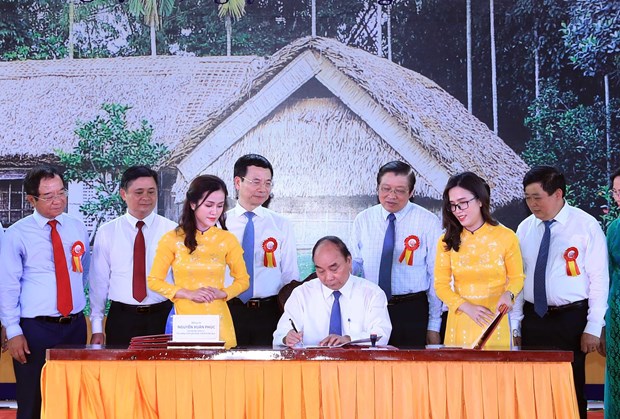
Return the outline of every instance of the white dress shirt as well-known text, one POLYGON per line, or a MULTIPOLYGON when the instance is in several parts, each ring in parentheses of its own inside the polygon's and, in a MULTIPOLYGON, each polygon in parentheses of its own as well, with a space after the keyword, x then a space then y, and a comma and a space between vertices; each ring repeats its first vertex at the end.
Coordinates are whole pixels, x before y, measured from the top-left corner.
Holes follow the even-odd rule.
MULTIPOLYGON (((609 285, 608 256, 605 236, 596 219, 580 209, 570 206, 566 202, 552 223, 549 253, 546 271, 546 289, 548 306, 560 306, 587 299, 589 308, 586 327, 584 332, 599 337, 604 323, 604 318, 607 308, 607 301, 609 285), (581 275, 571 276, 567 275, 567 263, 564 257, 566 250, 572 247, 577 248, 579 253, 576 262, 581 275)), ((524 263, 525 277, 523 292, 519 294, 510 316, 513 328, 520 331, 520 323, 523 318, 523 300, 534 303, 533 287, 535 266, 544 230, 543 221, 530 214, 518 227, 517 231, 524 263)))
MULTIPOLYGON (((97 232, 94 245, 90 271, 90 293, 92 333, 102 333, 106 299, 131 305, 149 305, 159 303, 167 299, 163 296, 147 287, 147 296, 141 303, 133 298, 133 251, 135 238, 138 231, 136 224, 139 220, 128 213, 102 225, 97 232)), ((178 224, 153 212, 141 221, 145 223, 142 229, 145 239, 146 251, 146 274, 150 272, 160 238, 166 233, 176 227, 178 224)), ((173 283, 172 271, 170 269, 165 281, 173 283)))
MULTIPOLYGON (((378 286, 362 278, 350 275, 344 286, 339 290, 342 294, 339 299, 341 311, 343 336, 347 335, 353 340, 369 338, 372 333, 382 337, 377 342, 381 345, 386 345, 389 340, 392 328, 387 308, 387 302, 385 294, 378 286)), ((318 345, 320 341, 329 335, 329 328, 332 305, 334 300, 333 291, 325 286, 317 278, 306 282, 294 289, 285 305, 283 314, 278 323, 273 342, 274 347, 283 346, 283 339, 292 328, 290 320, 293 320, 298 331, 303 333, 303 341, 305 345, 318 345)))
MULTIPOLYGON (((283 286, 294 280, 299 280, 299 270, 297 260, 297 249, 292 224, 287 218, 269 209, 259 206, 253 210, 255 215, 253 222, 255 231, 254 258, 253 298, 264 298, 276 295, 283 286), (274 253, 276 263, 276 267, 266 267, 264 261, 263 242, 269 238, 274 238, 277 242, 277 248, 274 253)), ((243 234, 248 220, 245 214, 246 210, 238 204, 226 213, 226 227, 242 244, 243 234)), ((225 286, 229 286, 233 281, 228 268, 226 272, 225 286)))
MULTIPOLYGON (((429 307, 429 321, 427 330, 440 331, 442 304, 436 295, 434 287, 434 267, 437 242, 442 233, 440 222, 436 215, 418 205, 408 202, 404 208, 395 214, 395 241, 392 268, 392 294, 396 296, 423 291, 427 292, 429 307), (399 259, 405 247, 404 240, 411 235, 419 237, 419 247, 413 252, 413 265, 408 265, 405 260, 401 263, 399 259)), ((360 212, 354 220, 350 248, 353 258, 353 273, 378 284, 378 280, 384 236, 389 222, 387 218, 389 213, 379 204, 360 212)))
MULTIPOLYGON (((32 214, 20 220, 7 229, 3 239, 0 254, 0 320, 6 328, 8 338, 23 334, 19 324, 20 318, 33 318, 39 316, 62 316, 57 307, 57 294, 54 258, 50 232, 52 228, 47 224, 49 219, 45 218, 36 211, 32 214)), ((70 279, 73 307, 71 313, 76 314, 83 310, 86 302, 84 289, 88 276, 90 253, 88 233, 83 222, 64 213, 55 218, 58 222, 57 229, 62 241, 70 279), (74 244, 79 241, 83 243, 85 252, 81 257, 83 273, 73 270, 71 250, 74 244)))

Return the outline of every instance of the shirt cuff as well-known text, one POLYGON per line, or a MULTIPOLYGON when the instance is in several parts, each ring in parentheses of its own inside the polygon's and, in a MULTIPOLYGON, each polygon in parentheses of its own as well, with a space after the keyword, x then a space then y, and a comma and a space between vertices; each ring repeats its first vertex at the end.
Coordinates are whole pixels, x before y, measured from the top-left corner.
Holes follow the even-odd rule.
POLYGON ((23 332, 19 324, 15 324, 15 325, 8 326, 6 327, 6 331, 7 339, 11 339, 12 338, 19 335, 23 335, 23 332))
POLYGON ((90 319, 91 325, 91 332, 92 334, 99 333, 103 333, 103 319, 99 317, 92 317, 91 315, 90 319))
POLYGON ((427 330, 433 331, 435 332, 439 332, 441 327, 441 322, 442 322, 441 318, 437 319, 429 319, 427 330))
POLYGON ((602 332, 602 328, 604 324, 597 322, 587 322, 586 326, 583 332, 600 338, 601 332, 602 332))

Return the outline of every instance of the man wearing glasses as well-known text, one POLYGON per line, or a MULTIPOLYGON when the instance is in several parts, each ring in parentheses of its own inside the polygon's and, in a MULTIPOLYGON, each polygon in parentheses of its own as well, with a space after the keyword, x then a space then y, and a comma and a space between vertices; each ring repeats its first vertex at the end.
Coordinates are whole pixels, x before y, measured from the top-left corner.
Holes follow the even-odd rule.
MULTIPOLYGON (((287 218, 262 206, 269 200, 273 184, 273 169, 270 163, 265 157, 255 154, 248 154, 239 158, 234 165, 234 185, 238 195, 237 205, 227 212, 226 226, 239 240, 244 250, 244 258, 250 278, 250 286, 247 291, 228 302, 234 324, 238 346, 271 346, 273 332, 275 331, 280 314, 276 296, 282 287, 293 280, 299 280, 296 244, 292 225, 287 218)), ((232 280, 227 272, 226 285, 230 284, 232 280)))
POLYGON ((8 350, 13 358, 18 408, 17 418, 40 418, 41 401, 40 380, 46 349, 65 344, 86 344, 86 323, 82 311, 85 305, 84 285, 89 265, 89 239, 87 231, 82 222, 64 213, 67 203, 67 190, 63 177, 56 168, 49 166, 40 166, 33 169, 27 174, 24 183, 27 199, 34 209, 34 213, 22 219, 7 229, 0 252, 0 319, 6 330, 8 350))
POLYGON ((361 212, 354 220, 352 236, 353 274, 363 277, 379 285, 384 291, 388 300, 388 309, 393 328, 390 341, 391 345, 402 347, 419 347, 428 344, 439 344, 442 305, 435 293, 433 276, 437 242, 441 234, 439 218, 429 211, 409 201, 413 195, 415 183, 415 175, 410 165, 400 161, 392 161, 381 167, 377 176, 377 190, 380 203, 361 212))

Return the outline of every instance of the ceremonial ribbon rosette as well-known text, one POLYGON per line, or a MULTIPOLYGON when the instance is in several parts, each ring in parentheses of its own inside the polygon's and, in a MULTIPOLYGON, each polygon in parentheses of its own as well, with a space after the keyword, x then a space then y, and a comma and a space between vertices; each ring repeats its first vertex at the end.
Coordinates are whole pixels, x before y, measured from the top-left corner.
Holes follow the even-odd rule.
POLYGON ((414 251, 418 249, 420 245, 420 240, 416 235, 411 235, 404 239, 404 248, 402 254, 400 255, 399 262, 402 263, 405 259, 407 265, 412 266, 413 262, 414 251))
POLYGON ((83 272, 83 267, 81 261, 81 257, 85 252, 85 248, 84 244, 80 241, 76 241, 71 248, 72 264, 72 270, 75 272, 83 272))
POLYGON ((275 238, 270 237, 264 241, 262 245, 264 252, 264 267, 277 267, 274 251, 278 248, 278 244, 275 238))
POLYGON ((577 247, 569 247, 565 252, 563 256, 566 261, 566 271, 568 276, 576 276, 580 275, 580 271, 577 264, 576 260, 579 254, 577 247))

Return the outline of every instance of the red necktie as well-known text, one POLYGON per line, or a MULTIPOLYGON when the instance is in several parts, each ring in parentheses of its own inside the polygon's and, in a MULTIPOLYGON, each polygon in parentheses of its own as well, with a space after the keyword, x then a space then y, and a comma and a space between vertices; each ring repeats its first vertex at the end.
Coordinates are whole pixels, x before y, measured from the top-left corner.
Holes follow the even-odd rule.
POLYGON ((64 250, 61 238, 57 230, 58 220, 51 220, 47 222, 51 228, 51 239, 53 250, 57 291, 57 306, 58 310, 63 316, 67 316, 71 313, 73 306, 70 279, 64 250))
POLYGON ((136 224, 138 231, 134 243, 133 266, 133 296, 136 301, 141 302, 145 299, 147 294, 146 287, 146 267, 145 244, 145 239, 141 228, 146 224, 142 221, 138 221, 136 224))

